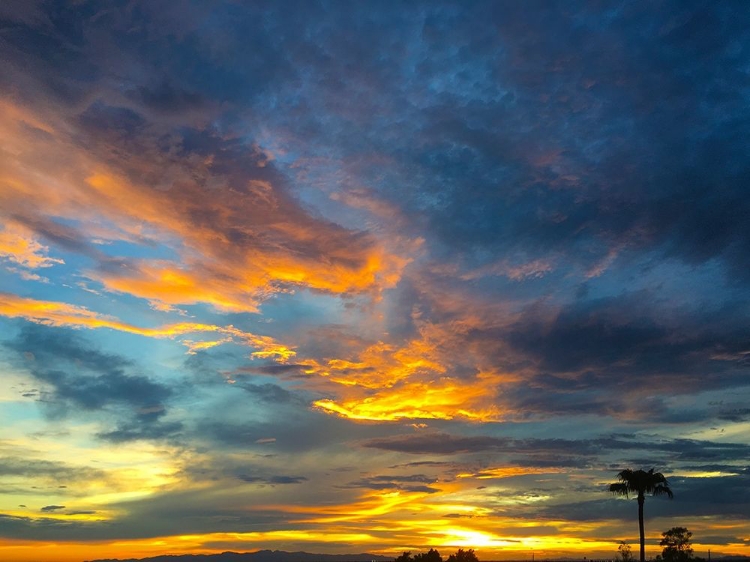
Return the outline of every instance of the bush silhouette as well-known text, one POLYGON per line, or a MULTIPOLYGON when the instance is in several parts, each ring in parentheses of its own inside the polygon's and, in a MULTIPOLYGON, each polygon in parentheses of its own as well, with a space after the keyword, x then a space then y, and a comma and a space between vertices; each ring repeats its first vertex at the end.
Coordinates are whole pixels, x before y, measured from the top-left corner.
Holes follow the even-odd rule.
POLYGON ((440 555, 438 551, 434 549, 430 549, 427 553, 421 553, 414 556, 414 562, 443 562, 442 556, 440 555))
POLYGON ((479 562, 479 561, 473 549, 470 549, 466 551, 462 549, 458 549, 457 553, 449 555, 447 562, 479 562))

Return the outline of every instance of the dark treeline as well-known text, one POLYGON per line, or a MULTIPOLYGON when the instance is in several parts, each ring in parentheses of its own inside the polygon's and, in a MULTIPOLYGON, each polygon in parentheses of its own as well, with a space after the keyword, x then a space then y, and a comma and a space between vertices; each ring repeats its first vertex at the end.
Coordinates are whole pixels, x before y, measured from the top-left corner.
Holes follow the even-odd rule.
MULTIPOLYGON (((443 562, 443 559, 439 552, 435 549, 430 549, 428 552, 415 554, 413 558, 410 552, 405 552, 396 558, 394 562, 443 562)), ((450 555, 446 562, 479 562, 479 561, 473 549, 466 550, 458 549, 456 553, 450 555)))

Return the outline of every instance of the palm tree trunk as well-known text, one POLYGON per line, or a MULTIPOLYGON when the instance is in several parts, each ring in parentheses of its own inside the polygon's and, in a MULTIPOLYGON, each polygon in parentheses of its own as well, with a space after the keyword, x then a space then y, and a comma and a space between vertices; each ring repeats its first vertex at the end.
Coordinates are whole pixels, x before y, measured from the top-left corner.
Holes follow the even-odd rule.
POLYGON ((640 562, 645 562, 645 544, 644 521, 644 517, 643 513, 644 503, 645 497, 641 494, 639 494, 637 500, 638 498, 638 512, 639 522, 640 544, 640 562))

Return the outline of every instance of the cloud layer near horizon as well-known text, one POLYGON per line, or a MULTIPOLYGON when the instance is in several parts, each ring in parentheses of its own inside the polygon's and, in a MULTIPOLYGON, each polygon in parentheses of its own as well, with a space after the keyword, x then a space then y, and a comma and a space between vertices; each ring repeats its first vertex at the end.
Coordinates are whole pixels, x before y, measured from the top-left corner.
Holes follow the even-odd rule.
POLYGON ((0 442, 0 549, 23 560, 31 550, 64 541, 75 555, 50 554, 60 560, 103 557, 116 541, 128 541, 129 555, 262 548, 397 552, 404 549, 473 547, 499 557, 523 552, 612 554, 621 539, 634 540, 632 505, 606 496, 604 487, 622 467, 655 467, 669 475, 677 499, 650 502, 649 543, 654 550, 659 532, 679 522, 692 529, 699 549, 749 554, 748 465, 750 458, 750 274, 749 184, 750 12, 742 3, 528 3, 242 4, 205 2, 8 2, 0 6, 0 316, 1 414, 8 431, 0 442))

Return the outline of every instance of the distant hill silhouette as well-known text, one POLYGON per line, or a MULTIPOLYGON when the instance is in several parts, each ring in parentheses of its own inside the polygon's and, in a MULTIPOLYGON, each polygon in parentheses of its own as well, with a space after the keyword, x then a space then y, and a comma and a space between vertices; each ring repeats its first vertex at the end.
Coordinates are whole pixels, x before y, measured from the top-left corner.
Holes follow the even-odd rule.
MULTIPOLYGON (((373 562, 392 562, 395 558, 366 553, 334 555, 330 554, 318 554, 303 552, 293 552, 262 550, 255 552, 238 553, 229 551, 218 554, 202 555, 166 555, 137 559, 99 559, 86 562, 373 562)), ((711 562, 750 562, 750 557, 741 555, 726 555, 718 554, 711 557, 711 562)), ((560 562, 589 562, 585 558, 563 558, 545 559, 560 562)), ((528 562, 527 558, 520 560, 503 562, 528 562)))
POLYGON ((359 554, 343 554, 339 555, 327 554, 316 554, 304 552, 293 552, 262 550, 262 551, 241 553, 227 551, 219 554, 199 555, 163 555, 139 559, 99 559, 89 562, 369 562, 373 561, 380 562, 392 562, 394 558, 365 553, 359 554))

